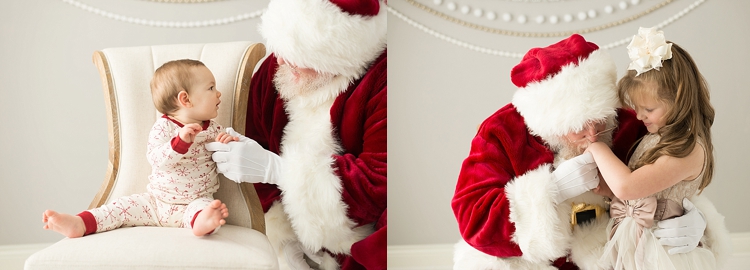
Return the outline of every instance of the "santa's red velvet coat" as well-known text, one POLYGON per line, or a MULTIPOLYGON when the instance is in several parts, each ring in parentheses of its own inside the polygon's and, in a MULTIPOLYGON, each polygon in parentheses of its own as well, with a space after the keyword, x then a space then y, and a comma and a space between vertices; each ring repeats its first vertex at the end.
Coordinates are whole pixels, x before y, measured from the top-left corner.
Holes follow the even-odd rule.
MULTIPOLYGON (((296 239, 307 245, 319 246, 332 253, 341 269, 386 269, 387 189, 387 55, 385 50, 373 62, 363 76, 349 85, 348 89, 336 96, 329 110, 331 129, 323 132, 329 134, 307 134, 317 132, 312 130, 302 133, 286 127, 290 122, 289 105, 279 95, 273 84, 273 78, 278 66, 276 57, 272 54, 262 63, 251 82, 247 116, 246 136, 256 141, 265 148, 285 158, 284 145, 285 141, 305 142, 306 138, 313 140, 318 136, 332 136, 337 145, 329 166, 304 179, 281 181, 300 181, 297 183, 309 183, 324 182, 317 175, 331 178, 325 170, 332 168, 332 177, 339 182, 340 191, 333 184, 328 193, 311 195, 321 197, 314 199, 287 198, 276 185, 255 184, 265 211, 269 238, 276 237, 284 241, 296 239), (352 227, 369 227, 362 236, 339 235, 337 230, 318 229, 328 222, 326 213, 305 213, 307 208, 295 210, 301 214, 289 214, 285 225, 283 211, 273 209, 281 206, 281 200, 288 214, 290 207, 316 205, 329 201, 340 202, 345 212, 345 218, 352 227), (342 238, 334 240, 343 243, 354 242, 350 247, 337 247, 330 243, 331 238, 342 238), (293 231, 288 224, 296 224, 293 231)), ((285 163, 285 170, 306 170, 306 168, 298 168, 285 163)), ((296 174, 284 172, 287 178, 292 178, 296 174)))
MULTIPOLYGON (((507 186, 511 183, 526 180, 527 174, 537 171, 542 174, 551 173, 550 168, 555 159, 554 154, 541 138, 530 134, 523 118, 511 103, 499 110, 484 121, 472 142, 469 157, 463 162, 452 203, 452 207, 458 222, 460 232, 464 239, 471 247, 488 255, 503 258, 524 256, 517 243, 523 236, 514 235, 517 228, 511 218, 513 214, 519 215, 525 213, 512 213, 513 209, 535 210, 533 203, 529 206, 520 205, 513 207, 508 195, 507 186)), ((647 131, 641 122, 637 120, 633 111, 619 109, 616 116, 620 126, 613 133, 613 152, 624 161, 630 147, 647 131)), ((557 254, 561 257, 565 257, 570 239, 549 239, 545 234, 545 230, 535 232, 551 242, 545 247, 554 250, 546 254, 557 254)), ((573 263, 566 262, 566 258, 559 259, 547 257, 538 262, 542 264, 554 265, 560 269, 578 269, 573 263)), ((530 267, 528 261, 503 264, 509 269, 520 267, 530 267)), ((545 199, 538 196, 534 198, 523 197, 515 199, 517 204, 523 204, 527 201, 545 199)), ((571 226, 562 221, 558 224, 549 224, 553 227, 571 226)), ((541 195, 551 199, 551 194, 544 195, 544 189, 540 189, 541 195)), ((543 217, 536 222, 543 223, 548 221, 543 217)), ((463 249, 457 245, 457 254, 463 249)), ((606 217, 601 220, 606 225, 606 217)), ((460 257, 465 255, 456 254, 460 257)))

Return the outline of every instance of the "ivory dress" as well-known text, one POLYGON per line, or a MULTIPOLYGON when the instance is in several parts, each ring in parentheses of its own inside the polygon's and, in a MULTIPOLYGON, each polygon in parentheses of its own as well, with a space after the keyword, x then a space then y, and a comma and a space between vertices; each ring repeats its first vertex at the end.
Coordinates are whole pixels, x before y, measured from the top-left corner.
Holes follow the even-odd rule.
MULTIPOLYGON (((642 270, 647 269, 674 270, 693 269, 716 269, 714 256, 712 252, 700 245, 689 253, 669 255, 667 248, 661 246, 653 233, 657 221, 683 215, 682 200, 696 194, 703 177, 703 171, 696 179, 688 181, 682 181, 666 189, 644 198, 633 200, 613 200, 610 210, 611 218, 607 230, 610 238, 605 247, 599 263, 606 269, 642 270)), ((642 140, 634 152, 628 166, 634 171, 637 162, 647 150, 653 147, 659 142, 660 136, 655 134, 647 134, 642 140)), ((704 145, 699 142, 700 147, 704 145)))

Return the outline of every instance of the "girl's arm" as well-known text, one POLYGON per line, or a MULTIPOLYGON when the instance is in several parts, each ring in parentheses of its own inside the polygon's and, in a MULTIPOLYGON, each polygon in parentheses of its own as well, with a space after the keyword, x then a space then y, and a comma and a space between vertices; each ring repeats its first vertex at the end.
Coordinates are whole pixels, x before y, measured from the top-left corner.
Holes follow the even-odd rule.
POLYGON ((645 165, 632 172, 625 164, 616 157, 606 144, 599 142, 591 144, 586 151, 591 152, 603 177, 616 197, 625 200, 635 199, 645 197, 665 189, 683 180, 693 179, 699 175, 703 167, 703 150, 701 146, 696 146, 689 155, 683 158, 678 158, 670 156, 661 156, 652 164, 645 165))

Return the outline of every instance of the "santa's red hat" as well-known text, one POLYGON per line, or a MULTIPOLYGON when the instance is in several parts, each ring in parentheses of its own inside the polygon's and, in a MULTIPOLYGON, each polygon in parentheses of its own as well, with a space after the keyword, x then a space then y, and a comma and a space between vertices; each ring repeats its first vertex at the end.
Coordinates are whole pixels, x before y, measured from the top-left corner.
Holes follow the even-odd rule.
POLYGON ((386 48, 387 18, 384 4, 378 0, 272 0, 262 17, 259 31, 266 40, 266 46, 277 56, 292 64, 302 67, 315 69, 320 72, 342 75, 356 79, 363 75, 368 65, 386 48))
POLYGON ((520 63, 511 70, 511 80, 519 88, 514 95, 512 102, 524 119, 531 133, 546 139, 581 130, 587 122, 601 120, 615 116, 619 103, 615 87, 616 79, 616 68, 613 59, 595 44, 587 41, 580 35, 574 34, 568 38, 547 47, 530 49, 520 63))

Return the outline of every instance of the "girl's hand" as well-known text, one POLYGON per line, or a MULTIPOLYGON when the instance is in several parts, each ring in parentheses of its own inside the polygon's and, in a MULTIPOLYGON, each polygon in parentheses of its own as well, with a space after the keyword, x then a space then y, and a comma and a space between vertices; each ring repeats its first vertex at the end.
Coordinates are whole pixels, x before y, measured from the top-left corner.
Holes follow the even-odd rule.
POLYGON ((601 147, 605 147, 608 148, 608 147, 605 143, 601 142, 594 142, 590 144, 589 145, 584 152, 590 152, 593 154, 596 150, 597 152, 597 148, 601 147))
POLYGON ((239 141, 239 137, 233 136, 230 135, 224 132, 220 132, 217 136, 215 140, 216 142, 220 142, 226 144, 232 141, 239 141))
POLYGON ((201 131, 202 131, 202 127, 198 124, 197 123, 193 123, 191 124, 187 124, 182 127, 179 132, 179 136, 181 140, 188 143, 192 143, 194 140, 196 135, 201 131))

